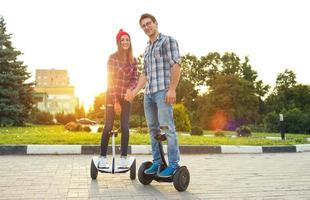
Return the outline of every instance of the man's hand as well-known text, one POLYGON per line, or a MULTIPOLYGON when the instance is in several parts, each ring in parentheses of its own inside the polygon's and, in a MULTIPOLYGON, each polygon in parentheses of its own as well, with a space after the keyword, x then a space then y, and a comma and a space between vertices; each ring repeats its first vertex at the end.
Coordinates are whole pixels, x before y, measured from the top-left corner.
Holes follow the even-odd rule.
POLYGON ((169 90, 167 91, 165 101, 167 104, 171 104, 175 103, 176 99, 176 91, 171 89, 167 89, 169 90))

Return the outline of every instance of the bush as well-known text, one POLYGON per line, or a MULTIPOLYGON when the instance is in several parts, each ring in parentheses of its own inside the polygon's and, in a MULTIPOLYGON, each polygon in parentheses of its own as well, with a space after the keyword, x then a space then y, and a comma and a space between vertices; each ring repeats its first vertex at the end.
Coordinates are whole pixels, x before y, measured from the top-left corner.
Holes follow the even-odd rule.
POLYGON ((144 116, 140 117, 142 116, 136 115, 131 115, 130 117, 129 124, 130 128, 142 127, 146 127, 147 126, 146 121, 144 116))
POLYGON ((305 133, 308 132, 304 129, 306 129, 306 123, 305 122, 307 118, 304 112, 297 108, 293 108, 295 109, 291 109, 286 112, 284 112, 284 121, 286 132, 293 133, 305 133))
POLYGON ((34 113, 33 119, 33 123, 36 124, 45 124, 45 125, 49 124, 53 124, 53 115, 51 113, 42 111, 38 111, 34 113))
POLYGON ((247 126, 252 130, 250 131, 257 132, 268 132, 264 126, 264 124, 260 124, 256 125, 254 124, 249 125, 247 126))
POLYGON ((71 131, 81 131, 82 130, 82 126, 78 123, 74 122, 70 122, 65 125, 65 129, 71 131))
POLYGON ((99 133, 103 132, 103 127, 99 127, 97 131, 99 133))
POLYGON ((264 126, 265 126, 267 131, 270 132, 278 132, 279 130, 279 115, 275 112, 274 111, 269 113, 264 117, 263 122, 264 120, 264 126))
MULTIPOLYGON (((310 133, 310 113, 306 111, 301 111, 301 110, 297 108, 292 108, 294 109, 286 110, 282 110, 281 112, 284 116, 284 124, 285 132, 294 133, 310 133)), ((278 132, 280 131, 279 120, 279 114, 275 112, 269 112, 264 119, 264 124, 267 129, 267 131, 274 132, 278 132)))
POLYGON ((197 127, 197 125, 195 128, 194 126, 190 132, 190 135, 196 135, 200 136, 203 135, 203 129, 201 127, 197 127))
POLYGON ((138 128, 137 131, 138 133, 143 134, 148 134, 149 133, 149 129, 146 127, 141 127, 143 128, 138 128))
POLYGON ((175 104, 173 107, 174 115, 174 119, 177 131, 190 131, 191 129, 191 125, 189 115, 187 110, 183 104, 175 104))
POLYGON ((85 126, 82 128, 84 130, 82 131, 91 132, 91 128, 89 126, 85 126))
POLYGON ((120 124, 120 120, 116 120, 115 118, 113 125, 113 130, 120 130, 121 128, 120 124))
POLYGON ((216 129, 213 134, 215 134, 213 135, 217 137, 221 137, 225 136, 224 132, 220 129, 216 129))
POLYGON ((246 126, 241 126, 236 129, 237 135, 239 137, 247 137, 251 136, 251 131, 250 127, 246 126))
POLYGON ((65 124, 69 123, 70 122, 76 122, 76 119, 74 114, 67 114, 61 113, 57 113, 55 116, 56 119, 58 123, 65 124))

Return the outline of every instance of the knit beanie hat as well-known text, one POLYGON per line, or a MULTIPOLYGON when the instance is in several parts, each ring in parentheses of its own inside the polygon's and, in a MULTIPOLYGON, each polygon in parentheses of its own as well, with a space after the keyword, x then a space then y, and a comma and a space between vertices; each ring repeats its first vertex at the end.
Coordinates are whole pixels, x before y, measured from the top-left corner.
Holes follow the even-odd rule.
POLYGON ((126 32, 121 29, 120 29, 117 35, 116 36, 116 42, 118 42, 120 40, 121 36, 126 35, 130 38, 130 35, 126 32))

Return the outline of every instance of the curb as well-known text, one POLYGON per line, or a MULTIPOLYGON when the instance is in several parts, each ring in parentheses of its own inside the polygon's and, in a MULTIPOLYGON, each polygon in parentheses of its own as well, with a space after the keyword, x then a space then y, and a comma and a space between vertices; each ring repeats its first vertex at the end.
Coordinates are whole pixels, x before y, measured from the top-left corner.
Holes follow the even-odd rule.
MULTIPOLYGON (((180 146, 180 153, 183 154, 220 154, 218 153, 227 154, 244 153, 249 154, 256 153, 254 154, 265 153, 287 153, 306 152, 310 151, 310 144, 300 144, 296 145, 274 146, 244 146, 222 145, 217 146, 197 145, 186 145, 180 146)), ((22 155, 53 154, 100 154, 100 145, 0 145, 0 155, 22 155)), ((151 145, 129 145, 128 150, 128 154, 151 154, 151 145)), ((116 144, 116 154, 120 154, 120 146, 116 144)), ((108 148, 108 154, 111 154, 112 150, 111 145, 108 148)), ((164 145, 164 151, 166 152, 167 147, 168 146, 164 145)))

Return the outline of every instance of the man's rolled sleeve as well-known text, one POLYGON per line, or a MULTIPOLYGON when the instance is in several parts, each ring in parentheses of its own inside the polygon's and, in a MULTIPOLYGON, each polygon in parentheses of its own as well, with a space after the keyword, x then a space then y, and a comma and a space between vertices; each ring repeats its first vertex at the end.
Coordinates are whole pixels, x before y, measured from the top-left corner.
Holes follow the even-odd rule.
POLYGON ((176 40, 170 36, 166 41, 165 44, 166 51, 167 53, 168 61, 171 67, 175 64, 181 64, 181 57, 179 52, 179 48, 178 44, 176 40))

